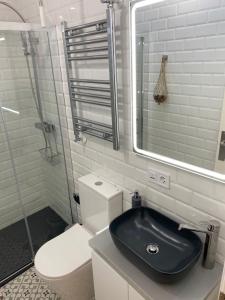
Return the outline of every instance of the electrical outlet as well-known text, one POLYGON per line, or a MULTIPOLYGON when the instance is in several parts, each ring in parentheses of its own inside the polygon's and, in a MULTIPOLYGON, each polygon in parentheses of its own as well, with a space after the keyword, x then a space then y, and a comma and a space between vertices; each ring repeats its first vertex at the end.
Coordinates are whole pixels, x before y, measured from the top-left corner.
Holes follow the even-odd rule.
POLYGON ((157 174, 158 173, 154 170, 150 169, 148 169, 147 176, 149 181, 157 184, 158 179, 157 174))
POLYGON ((170 187, 170 175, 168 174, 163 173, 159 172, 157 178, 157 184, 165 188, 169 189, 170 187))
POLYGON ((148 181, 149 181, 158 185, 165 188, 169 189, 170 187, 170 175, 153 169, 148 169, 147 175, 148 181))

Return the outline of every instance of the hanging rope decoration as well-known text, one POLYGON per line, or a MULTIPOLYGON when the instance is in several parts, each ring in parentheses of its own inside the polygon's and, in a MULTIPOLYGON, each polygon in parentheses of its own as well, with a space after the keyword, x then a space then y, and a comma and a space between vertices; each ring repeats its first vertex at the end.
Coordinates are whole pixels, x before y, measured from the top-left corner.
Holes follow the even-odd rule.
POLYGON ((155 101, 159 104, 160 104, 166 101, 167 97, 168 97, 168 93, 166 81, 166 76, 165 72, 166 62, 168 61, 168 57, 167 55, 163 55, 162 58, 160 72, 159 77, 157 83, 155 87, 153 96, 155 101))

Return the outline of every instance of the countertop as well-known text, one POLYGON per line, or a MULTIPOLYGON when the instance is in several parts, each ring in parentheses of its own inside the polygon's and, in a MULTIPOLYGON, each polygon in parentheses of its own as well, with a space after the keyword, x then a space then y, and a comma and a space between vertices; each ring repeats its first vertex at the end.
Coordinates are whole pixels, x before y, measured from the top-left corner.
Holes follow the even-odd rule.
POLYGON ((208 270, 202 267, 200 261, 196 264, 194 268, 189 272, 185 278, 178 282, 173 284, 161 284, 154 281, 147 276, 142 272, 127 259, 120 252, 113 243, 109 230, 107 228, 106 230, 97 235, 89 241, 90 247, 95 251, 113 268, 135 289, 147 300, 202 300, 206 299, 211 292, 220 282, 222 274, 222 266, 217 262, 215 266, 212 270, 208 270))

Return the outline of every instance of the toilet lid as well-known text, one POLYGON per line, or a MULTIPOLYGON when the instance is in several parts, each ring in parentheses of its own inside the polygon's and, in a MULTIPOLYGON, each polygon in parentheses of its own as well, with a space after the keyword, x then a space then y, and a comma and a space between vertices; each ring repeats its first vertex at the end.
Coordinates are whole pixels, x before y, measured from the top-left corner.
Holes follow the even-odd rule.
POLYGON ((55 278, 64 276, 72 272, 80 267, 84 264, 91 259, 91 249, 88 244, 88 242, 92 237, 92 235, 80 225, 76 224, 66 231, 60 235, 53 239, 48 242, 41 247, 36 254, 34 262, 36 270, 41 274, 46 277, 55 278))

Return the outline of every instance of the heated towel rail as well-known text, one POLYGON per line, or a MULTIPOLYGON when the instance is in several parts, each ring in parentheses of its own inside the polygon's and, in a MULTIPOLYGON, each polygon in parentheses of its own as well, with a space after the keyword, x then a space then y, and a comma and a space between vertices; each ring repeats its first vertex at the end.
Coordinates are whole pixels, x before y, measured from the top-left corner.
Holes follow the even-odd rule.
MULTIPOLYGON (((85 133, 113 143, 113 150, 119 150, 119 136, 118 115, 117 92, 116 56, 115 49, 115 36, 114 13, 112 1, 107 2, 106 19, 68 28, 65 22, 63 28, 64 46, 65 52, 69 91, 71 104, 74 132, 76 142, 80 141, 80 133, 85 133), (107 62, 109 73, 109 80, 104 80, 95 78, 93 79, 87 78, 81 79, 74 75, 79 67, 78 61, 84 61, 87 65, 90 60, 96 63, 101 60, 107 62), (80 108, 78 111, 77 104, 82 103, 97 107, 105 107, 109 109, 111 113, 111 124, 107 124, 103 122, 84 117, 80 108)), ((105 116, 102 117, 103 121, 105 116)))

